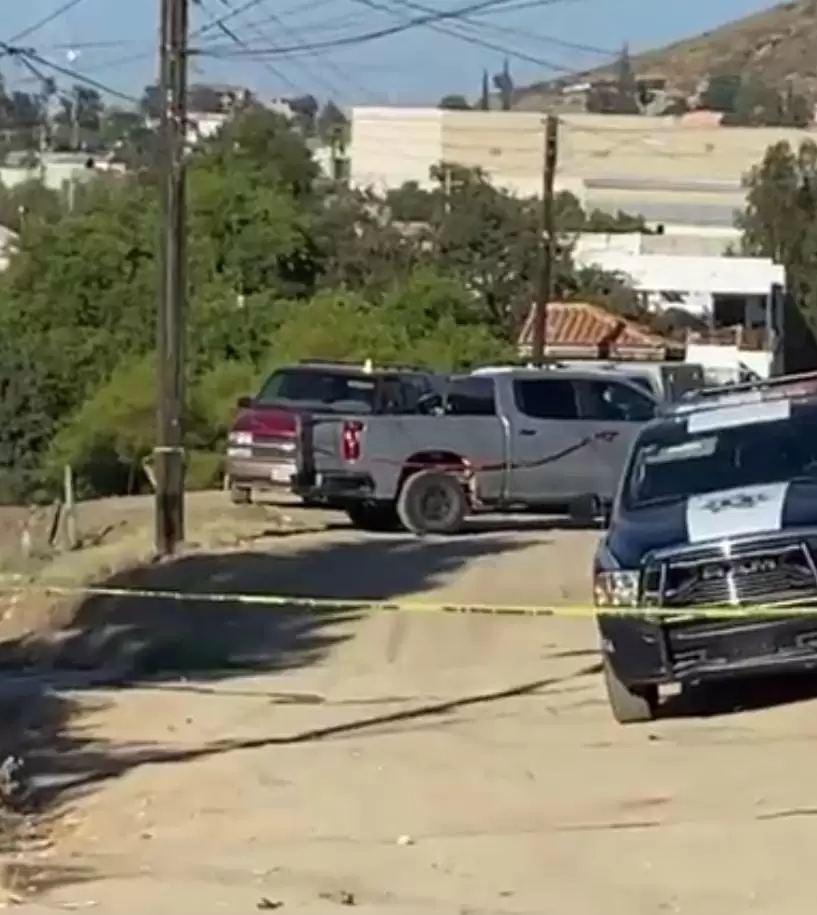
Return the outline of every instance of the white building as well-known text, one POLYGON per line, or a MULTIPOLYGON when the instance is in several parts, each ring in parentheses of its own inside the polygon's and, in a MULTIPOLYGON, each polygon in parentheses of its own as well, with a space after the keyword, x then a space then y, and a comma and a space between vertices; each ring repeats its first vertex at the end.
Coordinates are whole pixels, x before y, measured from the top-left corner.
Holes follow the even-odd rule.
POLYGON ((687 345, 687 361, 701 363, 719 380, 733 380, 745 367, 764 377, 769 375, 776 345, 773 310, 776 299, 775 289, 785 287, 785 269, 770 259, 762 258, 645 254, 640 252, 632 236, 624 237, 620 246, 591 245, 590 236, 584 236, 574 252, 576 264, 586 267, 594 266, 624 277, 643 297, 650 310, 681 309, 707 322, 712 332, 697 342, 692 340, 687 345))
MULTIPOLYGON (((745 195, 741 183, 746 172, 760 161, 769 146, 784 139, 796 147, 804 139, 814 138, 814 132, 797 129, 721 127, 711 121, 670 117, 625 116, 570 113, 561 114, 556 189, 572 191, 586 208, 615 212, 620 210, 643 215, 650 223, 731 228, 735 211, 744 207, 745 195)), ((484 169, 497 186, 526 197, 541 194, 544 151, 544 116, 539 112, 447 111, 430 108, 355 107, 351 113, 350 178, 352 185, 383 191, 410 181, 430 187, 429 168, 443 160, 484 169)))

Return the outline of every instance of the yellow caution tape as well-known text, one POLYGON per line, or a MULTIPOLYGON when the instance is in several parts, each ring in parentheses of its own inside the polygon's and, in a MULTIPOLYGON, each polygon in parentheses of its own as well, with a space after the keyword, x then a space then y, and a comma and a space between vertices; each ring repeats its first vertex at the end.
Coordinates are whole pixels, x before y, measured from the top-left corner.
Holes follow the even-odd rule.
POLYGON ((335 610, 440 613, 509 616, 591 618, 598 615, 635 617, 676 622, 701 619, 795 617, 817 614, 817 597, 813 606, 777 604, 748 606, 713 606, 689 608, 597 607, 590 605, 499 605, 401 600, 342 599, 261 593, 205 592, 102 586, 66 586, 33 582, 25 584, 0 585, 0 594, 17 595, 34 592, 46 595, 69 597, 96 597, 244 605, 325 611, 335 610))

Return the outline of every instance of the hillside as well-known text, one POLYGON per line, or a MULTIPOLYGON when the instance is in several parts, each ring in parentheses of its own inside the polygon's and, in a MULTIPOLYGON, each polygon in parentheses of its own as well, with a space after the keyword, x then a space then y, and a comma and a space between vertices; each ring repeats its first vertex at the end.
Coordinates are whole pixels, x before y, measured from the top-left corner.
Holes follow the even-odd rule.
MULTIPOLYGON (((769 84, 781 87, 791 78, 796 88, 817 93, 817 0, 799 0, 778 5, 761 13, 728 23, 714 30, 633 57, 634 68, 639 75, 653 75, 667 77, 669 88, 687 93, 694 92, 699 82, 708 75, 720 73, 751 73, 769 84)), ((613 68, 606 67, 589 72, 589 76, 603 77, 613 75, 613 68)), ((546 87, 541 85, 517 90, 519 95, 540 91, 546 87)))

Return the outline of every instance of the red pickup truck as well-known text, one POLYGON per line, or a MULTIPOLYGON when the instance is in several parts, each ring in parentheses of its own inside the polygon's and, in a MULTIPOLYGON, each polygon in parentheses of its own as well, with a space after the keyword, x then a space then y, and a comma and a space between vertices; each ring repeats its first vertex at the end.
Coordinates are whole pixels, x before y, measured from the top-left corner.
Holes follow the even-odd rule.
POLYGON ((232 502, 245 505, 252 501, 253 491, 290 491, 292 479, 296 472, 298 439, 298 419, 301 414, 328 415, 339 413, 403 414, 415 412, 419 400, 439 389, 442 378, 422 369, 397 366, 375 366, 368 361, 364 364, 312 360, 274 370, 254 397, 243 397, 238 402, 238 412, 228 437, 226 471, 232 502))

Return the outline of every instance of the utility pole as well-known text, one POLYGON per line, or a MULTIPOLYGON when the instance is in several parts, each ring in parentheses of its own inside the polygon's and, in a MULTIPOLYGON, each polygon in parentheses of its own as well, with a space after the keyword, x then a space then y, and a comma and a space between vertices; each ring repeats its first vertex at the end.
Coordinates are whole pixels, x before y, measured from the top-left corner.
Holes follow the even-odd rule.
POLYGON ((160 84, 162 104, 160 131, 161 162, 160 203, 161 208, 160 273, 157 330, 158 393, 157 416, 157 443, 154 453, 156 483, 155 542, 157 554, 164 556, 172 555, 184 539, 184 479, 185 463, 183 429, 184 399, 184 370, 183 347, 186 288, 186 248, 185 151, 187 120, 188 0, 161 0, 160 84))
POLYGON ((79 118, 80 114, 80 87, 76 86, 73 90, 70 109, 70 122, 71 130, 70 147, 73 152, 79 151, 81 143, 80 126, 79 118))
POLYGON ((554 115, 548 115, 545 122, 543 169, 543 179, 537 284, 537 293, 534 316, 532 348, 532 361, 537 365, 542 365, 545 361, 545 354, 547 346, 547 324, 548 304, 552 296, 555 248, 554 203, 554 183, 558 157, 558 118, 554 115))

